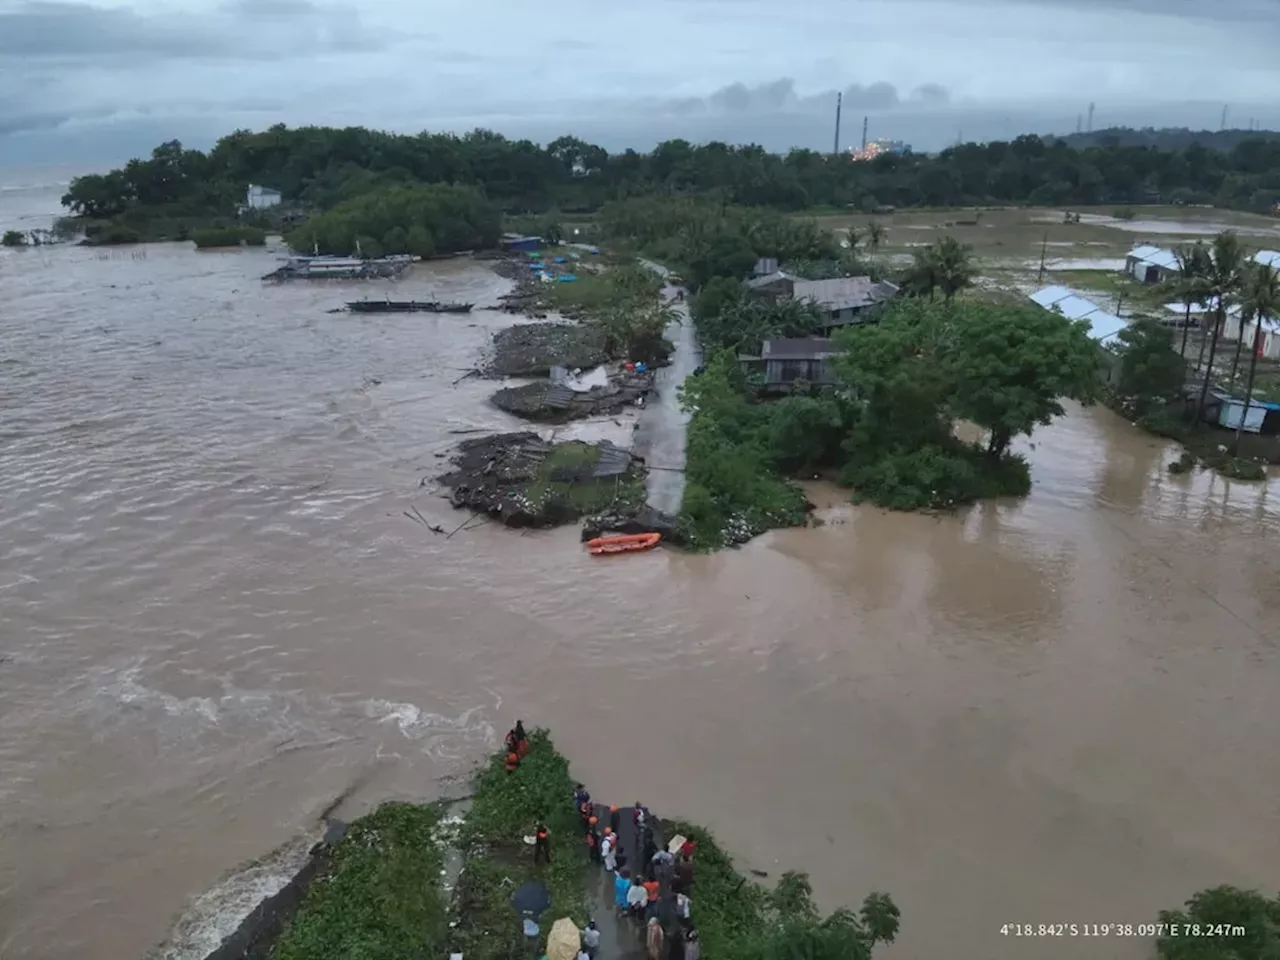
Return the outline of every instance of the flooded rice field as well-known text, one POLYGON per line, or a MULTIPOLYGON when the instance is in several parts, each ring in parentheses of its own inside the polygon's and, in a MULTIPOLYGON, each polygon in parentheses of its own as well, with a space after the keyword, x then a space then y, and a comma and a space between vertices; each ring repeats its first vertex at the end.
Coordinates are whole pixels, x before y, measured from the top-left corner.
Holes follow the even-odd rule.
MULTIPOLYGON (((521 534, 488 524, 446 540, 403 518, 410 507, 451 530, 459 521, 430 482, 461 430, 517 426, 485 402, 495 384, 461 376, 509 316, 478 308, 471 316, 327 314, 367 292, 493 303, 507 283, 466 260, 418 268, 396 286, 261 284, 269 252, 197 254, 184 245, 104 251, 70 247, 0 252, 0 636, 0 956, 35 960, 108 960, 197 956, 296 860, 326 809, 352 816, 383 800, 449 793, 515 718, 548 726, 592 790, 707 822, 748 867, 809 870, 826 906, 887 889, 903 909, 902 937, 884 956, 1027 957, 1026 945, 1000 936, 1002 922, 1142 922, 1210 883, 1280 886, 1280 755, 1273 748, 1280 683, 1280 504, 1272 487, 1166 473, 1171 450, 1102 409, 1076 409, 1029 445, 1036 486, 1029 498, 936 518, 851 507, 839 492, 816 487, 825 526, 778 533, 710 558, 660 551, 603 562, 583 554, 575 530, 521 534)), ((1093 942, 1037 942, 1040 958, 1098 957, 1093 942)), ((1109 942, 1107 957, 1141 958, 1147 943, 1109 942)))

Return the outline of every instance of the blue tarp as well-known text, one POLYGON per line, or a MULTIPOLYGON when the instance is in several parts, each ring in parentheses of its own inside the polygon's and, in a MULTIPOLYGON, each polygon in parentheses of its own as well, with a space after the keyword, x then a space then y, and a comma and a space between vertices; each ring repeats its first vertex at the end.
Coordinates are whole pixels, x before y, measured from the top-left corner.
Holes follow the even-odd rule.
POLYGON ((559 282, 572 282, 576 281, 576 276, 569 274, 563 274, 557 278, 559 282))

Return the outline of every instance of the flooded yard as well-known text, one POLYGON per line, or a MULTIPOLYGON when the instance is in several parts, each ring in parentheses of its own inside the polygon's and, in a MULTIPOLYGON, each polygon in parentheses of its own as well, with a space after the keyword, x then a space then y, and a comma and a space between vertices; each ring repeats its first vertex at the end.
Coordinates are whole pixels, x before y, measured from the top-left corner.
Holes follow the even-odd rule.
POLYGON ((878 253, 901 256, 950 234, 973 248, 976 256, 994 266, 1007 267, 1017 261, 1029 262, 1032 269, 1038 269, 1042 249, 1051 261, 1070 261, 1072 266, 1056 266, 1052 269, 1108 269, 1136 244, 1146 241, 1165 247, 1206 238, 1227 228, 1238 232, 1248 243, 1263 247, 1280 247, 1280 221, 1264 216, 1220 209, 1168 205, 1124 208, 1125 217, 1115 217, 1116 207, 1024 208, 966 208, 931 210, 906 210, 887 215, 841 214, 819 217, 819 222, 837 231, 855 230, 862 235, 872 221, 886 229, 878 253), (1079 222, 1067 222, 1066 213, 1079 214, 1079 222), (1085 261, 1098 261, 1098 267, 1076 265, 1085 261))

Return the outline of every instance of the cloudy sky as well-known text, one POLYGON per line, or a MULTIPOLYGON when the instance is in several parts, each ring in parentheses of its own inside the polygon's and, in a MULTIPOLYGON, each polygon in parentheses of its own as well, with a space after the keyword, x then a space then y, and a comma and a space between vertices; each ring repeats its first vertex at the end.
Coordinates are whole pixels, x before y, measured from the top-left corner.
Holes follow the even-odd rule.
POLYGON ((936 149, 956 140, 1007 137, 1023 132, 1070 132, 1091 100, 1097 102, 1096 124, 1217 126, 1223 103, 1231 104, 1230 125, 1280 126, 1280 104, 1264 102, 1280 85, 1280 0, 791 0, 606 0, 560 4, 505 0, 0 0, 0 165, 116 162, 173 136, 202 148, 233 128, 302 123, 360 124, 401 130, 489 128, 545 141, 568 131, 611 147, 645 147, 670 136, 830 148, 836 89, 845 91, 844 144, 859 139, 862 116, 870 116, 871 135, 906 139, 918 149, 936 149))

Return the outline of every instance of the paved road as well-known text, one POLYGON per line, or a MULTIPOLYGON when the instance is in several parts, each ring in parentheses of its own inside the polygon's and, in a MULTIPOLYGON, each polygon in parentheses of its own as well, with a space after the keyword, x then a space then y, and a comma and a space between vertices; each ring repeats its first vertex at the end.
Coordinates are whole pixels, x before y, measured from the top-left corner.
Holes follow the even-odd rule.
MULTIPOLYGON (((635 452, 645 460, 648 471, 646 500, 650 508, 671 516, 679 514, 684 494, 688 415, 680 409, 678 395, 679 386, 701 363, 700 352, 686 302, 671 302, 677 316, 664 335, 676 346, 670 364, 657 372, 655 386, 656 398, 652 398, 641 415, 635 437, 635 452)), ((665 277, 671 272, 657 263, 641 260, 643 265, 665 277)), ((663 293, 673 299, 679 288, 668 286, 663 293)))

